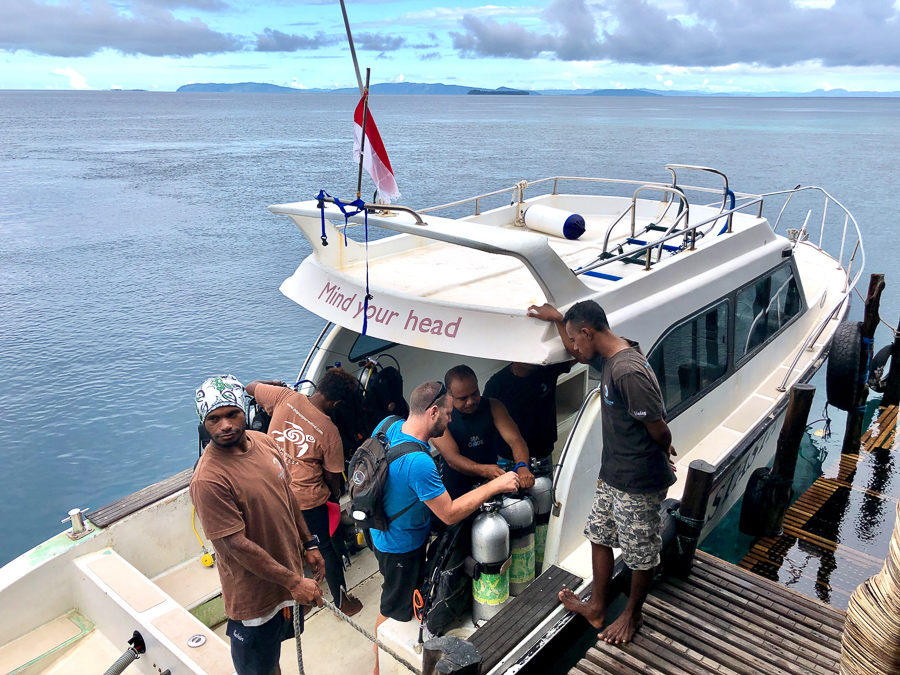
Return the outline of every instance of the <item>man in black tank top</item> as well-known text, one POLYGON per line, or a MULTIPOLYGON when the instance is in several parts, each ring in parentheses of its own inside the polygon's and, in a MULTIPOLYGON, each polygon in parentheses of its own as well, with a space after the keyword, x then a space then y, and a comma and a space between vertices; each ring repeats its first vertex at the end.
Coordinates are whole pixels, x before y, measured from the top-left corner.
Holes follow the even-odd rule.
POLYGON ((497 465, 500 458, 514 463, 512 469, 519 475, 520 485, 524 489, 534 485, 534 477, 529 468, 528 448, 504 405, 499 400, 481 397, 476 374, 467 365, 460 365, 449 370, 445 376, 445 385, 454 399, 451 421, 443 436, 432 440, 441 454, 440 469, 442 481, 451 497, 455 499, 467 492, 475 485, 502 475, 505 471, 497 465))

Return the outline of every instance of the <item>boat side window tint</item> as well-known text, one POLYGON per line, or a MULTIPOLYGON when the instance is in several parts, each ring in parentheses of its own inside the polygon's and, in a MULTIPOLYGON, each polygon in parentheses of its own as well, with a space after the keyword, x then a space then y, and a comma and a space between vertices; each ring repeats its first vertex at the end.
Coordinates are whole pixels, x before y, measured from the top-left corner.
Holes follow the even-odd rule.
POLYGON ((728 302, 724 301, 674 328, 651 351, 648 360, 656 375, 662 391, 666 409, 670 411, 692 398, 726 374, 728 359, 728 302))
POLYGON ((384 340, 367 335, 360 335, 356 340, 350 350, 348 358, 352 361, 358 361, 364 358, 386 350, 396 345, 396 343, 384 340))
POLYGON ((768 340, 800 312, 802 306, 799 289, 790 266, 785 265, 737 293, 735 333, 735 361, 740 360, 768 340))

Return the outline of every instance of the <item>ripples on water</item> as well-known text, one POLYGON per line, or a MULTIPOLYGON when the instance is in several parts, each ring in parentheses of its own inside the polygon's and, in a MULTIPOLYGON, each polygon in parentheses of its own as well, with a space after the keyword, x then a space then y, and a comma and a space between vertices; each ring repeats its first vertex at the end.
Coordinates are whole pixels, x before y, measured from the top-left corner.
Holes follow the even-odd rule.
MULTIPOLYGON (((72 507, 97 507, 190 466, 196 455, 196 420, 192 405, 193 388, 209 374, 230 371, 245 382, 258 377, 293 378, 323 322, 279 294, 277 288, 310 250, 289 220, 269 214, 267 205, 314 197, 320 187, 345 198, 354 197, 356 172, 350 158, 353 96, 75 92, 0 92, 3 142, 0 146, 0 374, 0 444, 5 459, 0 481, 0 565, 62 529, 58 521, 72 507)), ((881 310, 893 322, 900 311, 891 283, 900 283, 899 266, 885 243, 897 210, 898 100, 654 99, 651 105, 638 100, 564 97, 396 97, 373 98, 373 111, 388 148, 405 204, 423 208, 553 174, 666 180, 665 162, 711 165, 726 171, 736 191, 762 192, 801 184, 822 184, 853 211, 868 236, 869 271, 886 272, 889 285, 881 310)))

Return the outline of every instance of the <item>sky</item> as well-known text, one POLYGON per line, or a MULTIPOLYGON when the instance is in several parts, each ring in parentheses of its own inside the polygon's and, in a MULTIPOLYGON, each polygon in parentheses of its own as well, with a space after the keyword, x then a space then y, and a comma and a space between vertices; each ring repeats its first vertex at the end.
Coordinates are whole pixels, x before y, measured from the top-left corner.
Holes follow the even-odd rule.
MULTIPOLYGON (((512 0, 486 5, 479 1, 346 0, 361 69, 372 68, 372 82, 428 82, 491 88, 502 86, 530 89, 585 89, 640 88, 721 92, 793 92, 840 88, 855 91, 900 91, 900 0, 512 0)), ((139 89, 172 91, 187 83, 262 82, 297 88, 353 87, 357 84, 338 0, 0 0, 0 89, 139 89)))

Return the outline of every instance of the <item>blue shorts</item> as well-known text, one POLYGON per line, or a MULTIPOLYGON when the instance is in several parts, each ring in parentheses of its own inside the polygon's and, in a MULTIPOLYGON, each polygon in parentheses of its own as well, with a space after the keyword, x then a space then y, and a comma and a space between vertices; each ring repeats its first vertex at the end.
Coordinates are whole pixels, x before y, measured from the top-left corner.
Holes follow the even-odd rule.
MULTIPOLYGON (((272 675, 280 661, 281 642, 294 637, 293 616, 293 608, 286 608, 278 611, 272 619, 259 626, 245 626, 239 621, 229 619, 227 623, 226 634, 231 639, 231 655, 237 675, 272 675)), ((303 617, 301 613, 300 620, 301 634, 303 627, 303 617)))

